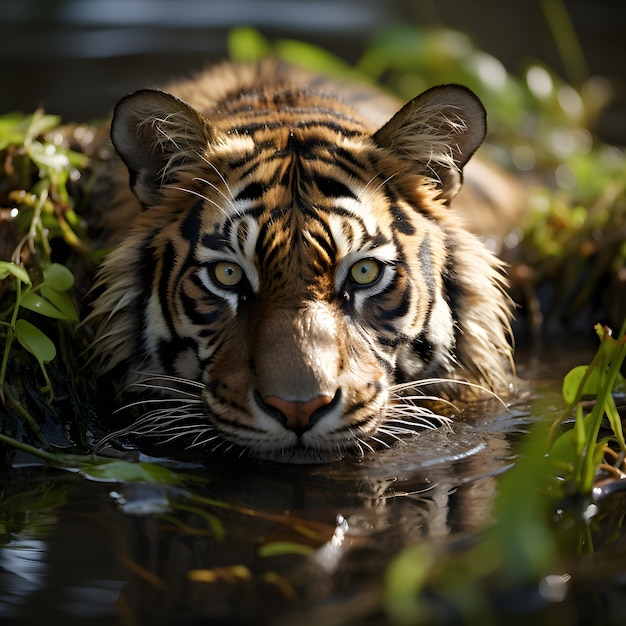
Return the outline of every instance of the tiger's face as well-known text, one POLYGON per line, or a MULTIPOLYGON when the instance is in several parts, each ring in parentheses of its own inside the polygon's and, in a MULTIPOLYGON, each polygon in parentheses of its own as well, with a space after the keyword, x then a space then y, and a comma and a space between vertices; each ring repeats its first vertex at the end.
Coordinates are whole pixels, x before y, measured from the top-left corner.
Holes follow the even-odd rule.
POLYGON ((403 382, 416 387, 436 377, 426 395, 445 392, 451 378, 469 379, 494 389, 506 377, 500 361, 509 354, 506 336, 507 304, 501 290, 497 264, 480 245, 451 219, 446 204, 458 187, 460 169, 484 136, 484 110, 470 91, 447 86, 414 100, 376 133, 346 107, 325 96, 301 92, 241 95, 210 118, 163 92, 141 91, 119 103, 112 124, 113 142, 130 171, 132 187, 143 208, 122 243, 110 254, 99 275, 103 290, 92 315, 99 325, 94 348, 104 370, 117 370, 128 392, 149 390, 145 413, 127 429, 139 435, 152 435, 210 449, 234 445, 254 456, 296 462, 328 460, 347 450, 368 448, 383 435, 396 436, 420 422, 432 426, 437 417, 398 393, 403 382))

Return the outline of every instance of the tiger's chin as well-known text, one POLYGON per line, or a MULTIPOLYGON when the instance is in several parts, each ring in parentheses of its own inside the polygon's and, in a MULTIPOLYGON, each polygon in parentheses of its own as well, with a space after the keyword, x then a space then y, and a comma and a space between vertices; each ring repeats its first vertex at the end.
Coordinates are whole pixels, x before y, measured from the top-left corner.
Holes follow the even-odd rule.
POLYGON ((310 448, 300 444, 287 448, 282 448, 278 449, 273 446, 260 447, 243 451, 246 456, 260 461, 284 464, 309 465, 315 465, 331 463, 339 461, 348 456, 352 456, 356 453, 356 449, 352 450, 350 448, 342 449, 330 449, 310 448))
MULTIPOLYGON (((199 404, 193 414, 179 407, 172 409, 172 399, 161 399, 165 405, 149 404, 150 409, 122 427, 110 433, 98 442, 94 451, 98 453, 109 447, 137 450, 156 457, 170 457, 192 462, 203 462, 210 458, 246 459, 285 464, 311 465, 333 463, 347 458, 359 459, 378 448, 381 443, 385 447, 378 429, 380 418, 376 414, 362 429, 346 428, 347 432, 331 434, 319 428, 297 433, 276 423, 269 429, 257 423, 254 427, 242 428, 233 424, 221 423, 219 418, 203 410, 199 404)), ((156 401, 152 400, 130 403, 126 409, 131 410, 156 401)))
POLYGON ((202 462, 209 458, 246 459, 285 464, 312 465, 332 463, 347 458, 362 458, 366 452, 375 450, 376 441, 369 441, 367 437, 350 439, 334 442, 308 444, 299 438, 294 438, 290 432, 286 432, 284 437, 275 436, 264 439, 259 438, 253 443, 241 438, 233 438, 227 434, 217 430, 214 425, 188 423, 175 425, 149 424, 145 418, 140 418, 132 424, 109 434, 96 445, 96 454, 111 445, 115 447, 120 445, 158 457, 171 457, 194 462, 202 462))

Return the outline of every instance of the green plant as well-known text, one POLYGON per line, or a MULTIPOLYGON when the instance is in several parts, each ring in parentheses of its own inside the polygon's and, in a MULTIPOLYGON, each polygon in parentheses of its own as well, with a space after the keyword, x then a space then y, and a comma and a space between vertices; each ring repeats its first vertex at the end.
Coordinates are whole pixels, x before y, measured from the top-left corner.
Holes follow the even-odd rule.
MULTIPOLYGON (((384 603, 388 617, 397 624, 464 623, 499 623, 494 599, 513 590, 520 595, 546 581, 558 586, 571 577, 558 574, 564 559, 572 559, 571 545, 593 553, 593 535, 588 510, 597 515, 597 508, 577 507, 576 502, 589 503, 597 480, 608 476, 620 481, 626 474, 604 460, 607 453, 623 465, 625 448, 621 422, 613 394, 623 389, 624 381, 619 372, 626 355, 626 321, 617 337, 600 325, 595 328, 601 343, 591 364, 575 367, 564 377, 563 396, 567 406, 551 428, 544 422, 537 423, 521 445, 519 460, 498 479, 498 493, 493 505, 493 522, 472 545, 455 551, 445 550, 420 543, 407 547, 392 562, 387 572, 384 603), (546 449, 557 428, 574 411, 576 415, 573 427, 559 436, 546 455, 546 449), (614 435, 598 439, 603 416, 607 418, 614 435), (590 411, 584 415, 584 400, 595 398, 590 411), (613 443, 622 454, 611 454, 608 443, 613 443), (558 523, 563 516, 567 518, 567 524, 558 523)), ((619 536, 622 521, 618 521, 619 527, 610 535, 619 536)), ((618 520, 623 520, 623 512, 618 512, 618 520)))
POLYGON ((76 308, 68 292, 73 287, 74 278, 70 270, 64 266, 56 263, 51 263, 43 269, 43 280, 36 285, 33 284, 29 275, 24 268, 12 262, 0 261, 0 280, 6 280, 10 276, 15 279, 15 298, 9 322, 0 321, 1 325, 5 327, 5 342, 0 371, 0 390, 4 387, 9 359, 14 339, 17 339, 21 346, 34 356, 38 363, 46 383, 42 391, 48 394, 51 400, 53 392, 45 365, 57 356, 55 344, 44 332, 27 320, 18 317, 21 309, 26 309, 51 318, 72 322, 79 321, 76 308))
MULTIPOLYGON (((38 394, 49 408, 55 395, 49 369, 60 350, 64 359, 74 361, 70 344, 78 346, 80 341, 74 330, 78 317, 74 294, 74 273, 70 268, 75 258, 90 259, 91 251, 85 232, 85 224, 75 210, 83 199, 83 187, 88 179, 89 161, 86 155, 70 148, 70 130, 60 125, 60 118, 37 111, 29 116, 15 113, 0 116, 0 217, 3 223, 0 241, 0 293, 2 305, 0 312, 0 404, 27 423, 31 431, 46 445, 39 429, 45 418, 31 415, 26 397, 32 397, 30 404, 38 405, 38 394), (41 375, 38 380, 28 366, 28 358, 36 360, 41 375)), ((14 431, 14 425, 9 419, 2 428, 14 431)), ((59 363, 54 369, 61 371, 66 365, 59 363)), ((35 406, 40 414, 43 406, 35 406)))
POLYGON ((614 392, 625 389, 625 382, 620 372, 626 357, 626 320, 616 338, 609 329, 597 324, 596 332, 600 340, 599 348, 590 364, 575 367, 564 378, 562 391, 567 408, 551 427, 553 439, 559 425, 574 411, 575 417, 573 428, 560 435, 551 447, 550 456, 563 475, 567 492, 590 496, 599 471, 603 470, 621 479, 626 474, 605 461, 605 454, 622 460, 618 464, 623 464, 623 456, 626 450, 621 418, 615 402, 614 392), (598 439, 604 417, 608 422, 612 435, 598 439), (584 402, 590 398, 594 399, 592 409, 585 415, 584 402), (613 444, 621 455, 611 453, 609 444, 613 444))

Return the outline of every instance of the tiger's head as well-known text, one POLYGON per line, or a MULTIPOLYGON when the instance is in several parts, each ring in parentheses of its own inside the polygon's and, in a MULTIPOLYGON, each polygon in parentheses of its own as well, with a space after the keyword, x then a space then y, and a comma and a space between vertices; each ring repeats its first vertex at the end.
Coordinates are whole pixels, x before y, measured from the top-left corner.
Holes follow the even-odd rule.
POLYGON ((431 89, 407 104, 383 128, 375 129, 332 95, 290 88, 241 92, 212 111, 201 112, 166 92, 145 89, 123 98, 115 109, 111 133, 114 146, 129 170, 131 187, 142 208, 99 270, 99 295, 89 320, 97 326, 93 352, 102 373, 115 376, 121 393, 144 412, 121 433, 150 436, 208 450, 235 446, 253 456, 293 462, 326 461, 352 449, 363 452, 382 437, 436 424, 436 415, 414 401, 415 393, 454 397, 464 381, 497 391, 507 388, 509 300, 503 292, 500 264, 465 230, 447 204, 460 188, 462 168, 485 137, 485 111, 478 99, 464 87, 449 85, 431 89), (403 388, 418 390, 403 397, 403 388))

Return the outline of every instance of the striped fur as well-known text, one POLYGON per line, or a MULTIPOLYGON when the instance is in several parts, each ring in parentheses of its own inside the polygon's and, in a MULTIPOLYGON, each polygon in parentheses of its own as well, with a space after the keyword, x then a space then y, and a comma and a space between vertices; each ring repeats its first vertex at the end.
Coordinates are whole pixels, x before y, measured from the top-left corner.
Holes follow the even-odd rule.
POLYGON ((499 262, 465 229, 448 205, 460 187, 462 168, 485 136, 484 110, 474 94, 452 85, 433 89, 411 101, 386 123, 385 99, 361 88, 347 88, 341 100, 340 86, 273 62, 252 66, 223 65, 189 81, 173 85, 165 92, 146 90, 128 96, 119 103, 112 122, 112 141, 129 171, 132 191, 117 183, 102 226, 115 247, 99 271, 98 296, 88 322, 95 325, 94 356, 103 375, 114 376, 123 395, 143 411, 122 433, 159 438, 202 449, 236 447, 258 457, 295 462, 333 459, 345 450, 370 448, 385 435, 395 437, 419 425, 433 427, 440 418, 413 399, 417 393, 448 398, 458 396, 466 381, 497 393, 508 389, 511 357, 508 335, 509 306, 499 262))

